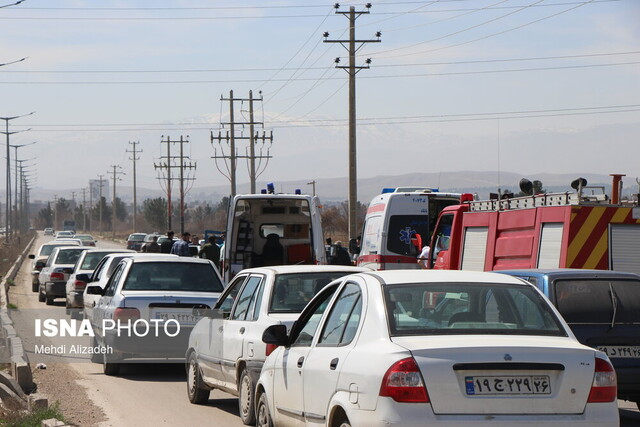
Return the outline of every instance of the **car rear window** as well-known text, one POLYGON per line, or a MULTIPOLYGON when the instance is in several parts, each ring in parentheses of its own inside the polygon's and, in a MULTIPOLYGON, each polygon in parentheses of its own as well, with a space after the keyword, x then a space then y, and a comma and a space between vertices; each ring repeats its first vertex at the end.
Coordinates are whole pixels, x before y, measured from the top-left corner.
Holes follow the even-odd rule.
POLYGON ((324 272, 281 274, 276 276, 271 292, 269 310, 270 313, 300 313, 309 301, 326 285, 332 281, 339 278, 352 273, 346 272, 324 272))
POLYGON ((536 291, 528 286, 482 283, 442 283, 395 285, 385 287, 385 302, 391 336, 467 334, 536 335, 555 336, 566 336, 566 331, 546 300, 536 291))
POLYGON ((106 255, 111 253, 107 251, 105 252, 97 252, 87 253, 84 258, 82 264, 79 268, 81 270, 94 270, 97 266, 101 259, 106 255))
POLYGON ((142 242, 146 236, 146 234, 133 234, 128 237, 128 241, 131 241, 142 242))
POLYGON ((574 279, 570 280, 555 280, 555 296, 557 308, 568 323, 601 323, 605 324, 620 323, 640 323, 640 281, 634 280, 605 280, 601 279, 595 280, 574 279))
POLYGON ((78 259, 84 250, 79 248, 80 249, 65 249, 59 251, 55 261, 56 264, 73 265, 78 261, 78 259))
POLYGON ((223 290, 223 286, 213 267, 207 263, 195 263, 173 262, 162 261, 164 262, 152 262, 134 263, 122 288, 126 290, 179 291, 220 292, 223 290))

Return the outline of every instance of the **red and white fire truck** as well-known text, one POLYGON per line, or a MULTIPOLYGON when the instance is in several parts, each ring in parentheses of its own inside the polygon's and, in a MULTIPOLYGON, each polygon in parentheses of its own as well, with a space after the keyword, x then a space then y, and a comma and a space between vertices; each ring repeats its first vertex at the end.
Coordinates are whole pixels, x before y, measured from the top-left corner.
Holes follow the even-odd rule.
POLYGON ((636 203, 620 202, 621 175, 613 175, 613 189, 611 198, 604 194, 584 195, 581 185, 577 192, 546 194, 498 200, 473 201, 445 208, 440 214, 431 242, 430 267, 435 269, 492 270, 535 268, 568 268, 616 270, 640 273, 640 209, 636 203))

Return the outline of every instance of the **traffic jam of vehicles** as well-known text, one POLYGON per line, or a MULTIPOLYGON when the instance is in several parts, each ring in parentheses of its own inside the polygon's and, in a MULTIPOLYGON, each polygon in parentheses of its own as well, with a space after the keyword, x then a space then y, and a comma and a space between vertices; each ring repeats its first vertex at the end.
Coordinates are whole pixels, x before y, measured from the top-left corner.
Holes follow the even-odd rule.
MULTIPOLYGON (((640 209, 622 201, 617 192, 619 177, 614 176, 612 196, 587 194, 582 178, 571 184, 576 191, 479 201, 470 193, 442 193, 433 188, 390 188, 373 198, 367 211, 359 240, 350 242, 348 263, 338 262, 342 245, 326 244, 320 217, 321 204, 315 195, 266 193, 235 196, 230 203, 226 230, 206 241, 192 241, 187 232, 181 236, 133 233, 123 249, 93 248, 70 236, 45 242, 32 256, 32 289, 46 305, 63 298, 68 316, 91 325, 91 345, 106 350, 91 356, 107 376, 118 376, 124 363, 170 361, 185 364, 185 399, 195 405, 207 403, 214 389, 236 397, 240 419, 246 425, 268 426, 487 425, 619 426, 618 399, 640 403, 640 239, 640 209)), ((523 193, 531 189, 523 179, 523 193)))

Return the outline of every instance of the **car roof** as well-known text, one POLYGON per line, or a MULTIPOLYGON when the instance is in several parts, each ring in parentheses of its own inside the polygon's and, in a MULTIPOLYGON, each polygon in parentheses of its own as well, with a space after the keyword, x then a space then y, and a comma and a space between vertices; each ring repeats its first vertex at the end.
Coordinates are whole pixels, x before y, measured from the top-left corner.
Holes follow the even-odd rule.
POLYGON ((353 274, 363 272, 368 272, 373 271, 368 268, 336 265, 284 265, 280 266, 276 266, 260 267, 245 269, 236 274, 249 273, 267 273, 267 272, 275 274, 302 273, 334 272, 349 272, 349 274, 353 274))
POLYGON ((85 251, 88 253, 93 253, 108 252, 108 254, 115 253, 113 254, 124 253, 137 253, 136 251, 125 249, 111 249, 107 248, 101 249, 95 248, 97 249, 89 249, 85 251))
POLYGON ((208 264, 211 262, 209 260, 205 259, 190 257, 181 257, 176 255, 170 254, 159 254, 153 253, 149 254, 145 253, 137 253, 133 254, 128 258, 133 260, 134 263, 145 262, 157 262, 159 261, 177 263, 175 262, 186 263, 193 263, 208 264))
POLYGON ((619 278, 640 279, 640 275, 634 273, 611 270, 581 269, 555 268, 557 269, 537 269, 501 270, 497 273, 520 275, 525 275, 546 276, 555 278, 560 277, 579 277, 602 278, 606 277, 611 278, 615 277, 619 278))
POLYGON ((416 283, 441 283, 445 282, 452 283, 494 283, 527 286, 531 286, 521 280, 512 276, 490 272, 447 270, 393 270, 369 272, 364 274, 376 277, 385 285, 416 283))

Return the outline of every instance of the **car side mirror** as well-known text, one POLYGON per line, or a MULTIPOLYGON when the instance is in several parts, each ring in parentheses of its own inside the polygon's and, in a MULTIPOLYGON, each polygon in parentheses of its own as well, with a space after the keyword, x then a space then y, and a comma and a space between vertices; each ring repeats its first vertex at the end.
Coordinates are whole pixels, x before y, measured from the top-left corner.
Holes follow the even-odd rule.
POLYGON ((35 259, 35 254, 29 254, 28 257, 30 259, 35 259))
POLYGON ((95 286, 88 286, 86 289, 87 294, 92 295, 97 295, 104 296, 105 292, 105 290, 99 286, 93 285, 95 286))
POLYGON ((278 346, 284 346, 288 344, 289 338, 287 334, 287 326, 280 324, 272 325, 265 329, 262 336, 262 341, 267 344, 272 344, 278 346))

